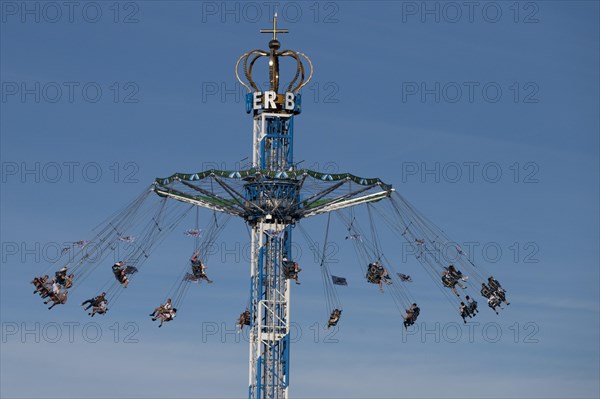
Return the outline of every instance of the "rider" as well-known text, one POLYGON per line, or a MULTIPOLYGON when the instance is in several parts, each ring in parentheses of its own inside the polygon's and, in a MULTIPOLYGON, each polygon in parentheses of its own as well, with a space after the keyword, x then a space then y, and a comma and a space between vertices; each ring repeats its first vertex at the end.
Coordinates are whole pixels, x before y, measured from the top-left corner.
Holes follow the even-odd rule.
POLYGON ((333 310, 328 321, 327 327, 328 329, 333 326, 336 326, 341 316, 342 310, 336 308, 336 309, 333 310))
POLYGON ((68 268, 65 266, 56 272, 55 273, 55 281, 60 285, 64 286, 66 282, 68 268))
POLYGON ((445 270, 442 275, 441 280, 444 286, 451 289, 453 291, 456 296, 461 296, 460 295, 456 289, 455 286, 458 282, 453 276, 451 272, 449 270, 445 270))
POLYGON ((31 283, 35 286, 36 290, 32 293, 38 293, 41 295, 44 289, 46 283, 49 277, 48 275, 44 275, 44 276, 34 278, 31 283))
POLYGON ((477 302, 467 295, 466 298, 466 304, 470 314, 472 314, 474 317, 476 312, 477 314, 479 311, 477 308, 477 302))
POLYGON ((402 317, 404 318, 404 325, 405 329, 409 326, 413 325, 416 321, 420 313, 420 309, 417 305, 416 303, 413 303, 409 309, 406 309, 406 313, 407 313, 406 317, 402 317))
POLYGON ((192 268, 192 275, 197 279, 206 280, 209 284, 214 282, 208 278, 206 274, 205 269, 207 268, 199 258, 198 256, 198 252, 195 252, 190 260, 192 268))
POLYGON ((71 288, 73 284, 74 274, 70 274, 66 277, 64 287, 67 289, 71 288))
POLYGON ((499 282, 492 276, 491 275, 488 279, 488 283, 490 288, 495 291, 502 289, 502 288, 499 282))
POLYGON ((107 301, 105 300, 103 301, 97 302, 97 303, 93 305, 92 311, 87 314, 92 317, 96 314, 105 314, 108 309, 107 308, 107 301))
POLYGON ((81 303, 81 306, 84 307, 84 310, 88 310, 90 307, 94 307, 99 306, 100 303, 107 303, 106 294, 107 293, 103 292, 101 294, 93 298, 87 300, 81 303), (86 307, 85 306, 86 304, 90 304, 86 307))
POLYGON ((49 308, 48 306, 48 310, 50 310, 55 306, 59 304, 65 304, 67 300, 67 296, 68 292, 66 290, 62 291, 59 289, 57 293, 52 292, 49 299, 44 302, 44 304, 48 304, 51 300, 53 303, 49 308))
POLYGON ((460 306, 459 308, 460 314, 465 324, 467 323, 466 321, 466 317, 472 317, 469 308, 464 302, 460 302, 460 306))
POLYGON ((57 295, 61 292, 60 291, 61 288, 57 281, 53 280, 52 282, 51 280, 52 288, 52 294, 57 295))
POLYGON ((149 315, 154 318, 151 320, 155 321, 158 316, 163 313, 168 312, 171 310, 172 306, 172 301, 169 297, 165 303, 166 304, 162 304, 158 306, 160 307, 155 308, 153 312, 149 315))
POLYGON ((125 269, 126 262, 122 261, 117 261, 112 267, 113 274, 114 274, 116 279, 122 284, 124 288, 127 288, 129 281, 126 272, 126 267, 125 269))
POLYGON ((368 265, 367 274, 367 280, 372 283, 378 283, 378 280, 377 267, 376 263, 371 263, 368 265))
POLYGON ((462 272, 457 269, 456 269, 454 265, 449 265, 447 269, 449 273, 449 274, 453 281, 462 288, 465 289, 466 287, 461 284, 459 280, 461 280, 466 281, 467 277, 463 276, 462 272))
POLYGON ((192 267, 198 266, 202 266, 202 263, 200 259, 199 258, 199 253, 197 252, 195 252, 191 258, 190 259, 190 260, 192 267))
POLYGON ((390 283, 391 285, 391 278, 386 268, 384 268, 378 261, 377 263, 377 270, 381 277, 380 286, 380 288, 383 292, 382 287, 382 282, 384 282, 389 285, 390 283))
POLYGON ((282 259, 282 264, 284 267, 284 274, 287 278, 292 279, 294 279, 297 285, 298 285, 302 284, 298 281, 299 273, 302 269, 300 268, 299 267, 297 262, 291 261, 285 256, 282 259))
POLYGON ((499 298, 497 297, 495 293, 491 293, 489 297, 488 298, 488 306, 494 310, 496 314, 499 314, 497 310, 496 311, 496 307, 500 307, 502 310, 501 302, 499 298))
POLYGON ((49 278, 46 278, 43 284, 41 285, 40 290, 40 295, 42 298, 46 298, 50 295, 52 294, 52 290, 54 282, 53 280, 49 280, 49 278))
POLYGON ((498 298, 501 302, 505 302, 508 306, 509 305, 511 304, 506 300, 506 296, 505 295, 506 291, 500 284, 492 275, 488 279, 489 286, 490 288, 498 298))
POLYGON ((241 313, 239 318, 238 321, 238 325, 241 331, 243 329, 244 325, 250 325, 250 318, 251 318, 249 309, 247 307, 246 310, 242 313, 241 313))
POLYGON ((482 287, 480 292, 482 296, 489 299, 490 297, 493 293, 488 286, 484 283, 482 283, 482 287))
POLYGON ((367 279, 370 282, 379 285, 380 292, 384 293, 383 286, 384 281, 388 285, 392 284, 391 279, 388 272, 386 268, 381 265, 379 261, 372 263, 368 264, 367 279))

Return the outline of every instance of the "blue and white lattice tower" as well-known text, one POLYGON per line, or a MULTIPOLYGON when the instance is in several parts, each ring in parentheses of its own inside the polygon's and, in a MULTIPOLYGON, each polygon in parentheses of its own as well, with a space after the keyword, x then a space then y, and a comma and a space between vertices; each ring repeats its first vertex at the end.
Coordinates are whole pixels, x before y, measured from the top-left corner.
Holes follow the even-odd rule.
POLYGON ((277 35, 288 31, 277 28, 277 20, 275 15, 272 29, 260 31, 272 34, 268 51, 254 50, 242 55, 236 63, 236 77, 249 90, 246 99, 246 111, 253 116, 252 167, 247 170, 230 171, 212 170, 190 174, 178 174, 156 180, 153 189, 157 194, 243 218, 252 230, 250 314, 249 375, 248 398, 287 398, 290 381, 290 304, 291 281, 288 268, 291 260, 292 227, 302 219, 360 204, 380 200, 391 195, 392 187, 375 178, 362 178, 349 174, 327 174, 305 169, 297 169, 293 159, 294 117, 300 113, 300 91, 311 79, 313 70, 311 61, 304 53, 290 50, 281 50, 277 35), (259 60, 268 62, 268 84, 263 87, 255 82, 254 75, 259 60), (280 76, 280 61, 285 59, 295 64, 295 70, 284 84, 280 76))

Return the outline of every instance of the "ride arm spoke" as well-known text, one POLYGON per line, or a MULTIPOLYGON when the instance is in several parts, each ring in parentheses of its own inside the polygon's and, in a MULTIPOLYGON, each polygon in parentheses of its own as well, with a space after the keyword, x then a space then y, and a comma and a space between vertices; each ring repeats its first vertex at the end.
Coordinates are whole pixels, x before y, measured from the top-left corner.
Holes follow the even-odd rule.
MULTIPOLYGON (((251 210, 247 206, 240 202, 240 199, 244 201, 246 201, 245 200, 244 196, 228 185, 220 179, 214 176, 214 180, 226 190, 238 204, 249 212, 251 210)), ((265 212, 261 207, 250 201, 248 201, 248 205, 249 204, 256 208, 261 212, 265 212)))
POLYGON ((387 190, 370 194, 360 197, 355 197, 360 194, 378 185, 371 185, 351 193, 340 196, 329 201, 321 205, 305 211, 302 215, 303 217, 307 217, 332 211, 342 209, 348 207, 370 202, 373 202, 389 196, 390 192, 387 190))
MULTIPOLYGON (((218 195, 217 195, 210 191, 197 186, 185 181, 181 180, 180 181, 180 182, 189 187, 215 200, 222 202, 230 202, 230 201, 223 198, 218 195)), ((236 198, 232 198, 241 209, 242 211, 247 212, 249 209, 238 201, 236 198)))
MULTIPOLYGON (((184 202, 229 214, 238 216, 242 216, 243 212, 236 208, 218 204, 201 199, 171 188, 161 187, 156 186, 155 191, 160 195, 162 195, 184 202)), ((229 201, 219 197, 218 197, 221 202, 226 203, 229 201)))

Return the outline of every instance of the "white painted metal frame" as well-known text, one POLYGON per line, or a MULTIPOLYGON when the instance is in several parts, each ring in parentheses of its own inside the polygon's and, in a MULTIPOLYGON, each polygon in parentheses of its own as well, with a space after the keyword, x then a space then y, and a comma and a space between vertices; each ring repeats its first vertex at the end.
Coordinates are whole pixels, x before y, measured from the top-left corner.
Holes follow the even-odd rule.
POLYGON ((266 118, 268 117, 289 118, 293 116, 292 114, 280 113, 270 113, 264 112, 259 114, 254 117, 253 130, 253 151, 252 164, 254 168, 260 168, 261 152, 260 148, 262 140, 266 137, 266 118))

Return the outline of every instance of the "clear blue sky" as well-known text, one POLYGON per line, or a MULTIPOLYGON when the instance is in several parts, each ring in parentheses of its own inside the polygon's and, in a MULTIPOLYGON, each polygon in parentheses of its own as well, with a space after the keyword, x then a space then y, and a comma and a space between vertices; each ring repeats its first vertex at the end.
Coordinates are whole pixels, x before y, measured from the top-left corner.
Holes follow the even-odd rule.
MULTIPOLYGON (((313 324, 325 322, 320 276, 307 248, 302 249, 303 285, 293 288, 292 314, 301 334, 292 348, 292 397, 560 397, 599 398, 599 4, 595 1, 480 2, 470 8, 461 2, 333 2, 282 2, 279 7, 283 47, 305 52, 315 64, 314 82, 303 90, 303 112, 296 120, 295 158, 309 168, 381 177, 460 243, 473 243, 475 261, 492 272, 508 289, 512 305, 498 316, 484 309, 472 327, 466 327, 413 258, 403 259, 390 235, 383 242, 400 266, 416 277, 411 292, 424 309, 417 334, 406 336, 390 299, 362 280, 353 252, 339 227, 333 235, 340 248, 331 273, 348 277, 350 285, 339 289, 345 313, 336 336, 327 337, 313 324)), ((247 346, 223 328, 232 329, 247 300, 248 265, 242 253, 249 237, 242 223, 232 223, 219 240, 219 250, 210 263, 212 286, 193 287, 176 321, 159 330, 146 316, 167 293, 193 247, 182 231, 193 223, 187 220, 159 250, 106 318, 90 320, 77 305, 107 280, 99 271, 64 306, 49 312, 31 292, 30 279, 49 268, 57 244, 88 238, 93 227, 144 189, 155 177, 216 167, 232 168, 250 153, 251 121, 236 90, 233 64, 244 51, 266 47, 268 37, 257 30, 270 27, 271 8, 262 2, 159 1, 54 3, 0 1, 2 222, 0 397, 72 397, 244 397, 247 387, 247 346), (92 343, 97 327, 103 335, 92 343)), ((322 243, 323 219, 307 224, 322 243)))

